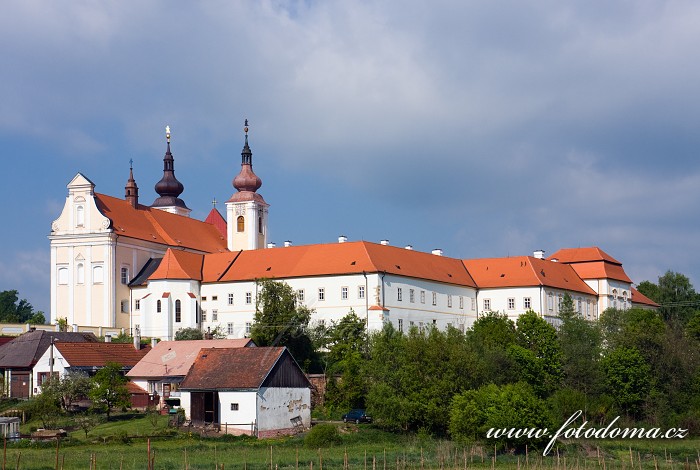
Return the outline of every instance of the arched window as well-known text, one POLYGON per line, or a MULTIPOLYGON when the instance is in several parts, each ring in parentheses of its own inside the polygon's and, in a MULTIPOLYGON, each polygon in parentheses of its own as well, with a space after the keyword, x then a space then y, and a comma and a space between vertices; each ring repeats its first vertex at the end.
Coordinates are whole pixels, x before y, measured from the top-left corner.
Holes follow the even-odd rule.
POLYGON ((238 216, 237 221, 237 231, 239 232, 243 232, 245 229, 245 224, 244 217, 242 216, 238 216))
POLYGON ((160 299, 158 299, 156 305, 156 309, 157 313, 161 313, 162 309, 162 303, 160 299))
POLYGON ((175 303, 175 322, 181 322, 181 302, 180 300, 176 300, 175 303))
POLYGON ((263 232, 263 221, 262 217, 259 217, 258 220, 258 230, 261 235, 263 232))
POLYGON ((77 284, 84 284, 85 272, 83 263, 78 263, 76 269, 77 284))
POLYGON ((59 285, 67 285, 68 283, 68 268, 64 267, 60 267, 62 268, 59 268, 57 274, 58 280, 57 280, 59 285))
POLYGON ((76 227, 80 227, 84 226, 84 206, 80 205, 76 207, 76 227))
POLYGON ((103 281, 103 267, 102 265, 98 265, 93 267, 93 283, 97 284, 98 283, 102 283, 103 281))

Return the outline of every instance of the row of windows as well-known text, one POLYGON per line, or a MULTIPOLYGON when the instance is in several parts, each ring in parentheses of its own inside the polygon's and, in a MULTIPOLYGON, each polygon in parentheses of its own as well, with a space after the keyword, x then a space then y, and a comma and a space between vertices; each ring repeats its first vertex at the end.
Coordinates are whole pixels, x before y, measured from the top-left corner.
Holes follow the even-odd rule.
MULTIPOLYGON (((252 304, 252 292, 246 292, 245 295, 245 303, 248 304, 252 304)), ((234 305, 234 294, 229 292, 227 301, 228 305, 234 305)), ((211 297, 211 301, 218 301, 218 295, 215 295, 211 297)), ((209 299, 205 296, 201 298, 203 302, 207 301, 209 299)))
MULTIPOLYGON (((415 289, 409 289, 409 303, 415 303, 416 299, 415 293, 415 289)), ((447 307, 452 309, 453 305, 453 297, 450 293, 447 296, 447 307)), ((403 301, 403 288, 397 288, 397 301, 403 301)), ((420 303, 425 304, 426 300, 426 292, 422 289, 419 294, 420 294, 420 303)), ((432 305, 435 306, 437 305, 437 293, 432 291, 432 305)), ((459 304, 459 308, 462 309, 464 308, 464 296, 458 296, 459 304)), ((472 298, 472 311, 475 306, 475 299, 472 298)))
MULTIPOLYGON (((357 299, 365 299, 366 293, 366 289, 364 285, 357 286, 357 299)), ((326 301, 326 289, 323 287, 319 287, 317 293, 318 291, 318 301, 326 301)), ((306 297, 305 294, 305 289, 298 289, 296 292, 298 302, 304 302, 306 297)), ((341 299, 345 300, 349 299, 349 289, 346 285, 341 288, 341 299)))
MULTIPOLYGON (((238 216, 237 219, 237 232, 244 232, 245 230, 245 218, 242 216, 238 216)), ((263 221, 262 217, 258 217, 258 233, 262 234, 263 232, 263 221)))
MULTIPOLYGON (((92 284, 100 284, 104 282, 104 269, 102 265, 96 265, 92 267, 92 284)), ((69 281, 68 271, 68 267, 59 267, 57 271, 57 285, 67 285, 69 281)), ((76 284, 85 284, 85 267, 83 263, 78 263, 76 266, 76 284)), ((127 279, 128 277, 128 270, 127 272, 127 279)))

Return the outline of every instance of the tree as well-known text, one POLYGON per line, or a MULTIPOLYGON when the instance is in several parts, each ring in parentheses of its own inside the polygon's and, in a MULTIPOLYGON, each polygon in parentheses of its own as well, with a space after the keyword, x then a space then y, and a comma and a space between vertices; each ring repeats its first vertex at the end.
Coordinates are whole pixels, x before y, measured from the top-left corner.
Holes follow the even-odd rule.
POLYGON ((59 392, 61 396, 61 400, 64 410, 69 411, 74 403, 81 398, 88 397, 93 386, 92 380, 84 373, 77 371, 67 371, 60 380, 59 385, 59 392))
POLYGON ((644 281, 637 286, 639 291, 661 305, 659 310, 665 321, 678 321, 684 325, 692 316, 694 312, 700 309, 700 294, 697 293, 689 279, 683 274, 668 270, 663 276, 658 277, 658 284, 654 284, 648 281, 644 281))
POLYGON ((605 376, 605 384, 607 393, 612 397, 621 410, 638 418, 641 414, 641 406, 650 391, 651 378, 651 368, 637 349, 621 347, 609 352, 602 360, 602 366, 605 376))
POLYGON ((101 423, 100 416, 90 413, 81 413, 83 414, 76 415, 73 419, 76 425, 83 430, 85 434, 85 438, 87 439, 89 431, 101 423))
MULTIPOLYGON (((600 390, 601 379, 600 364, 602 345, 602 337, 598 323, 589 321, 578 315, 564 315, 557 334, 562 354, 562 384, 564 388, 580 392, 587 400, 591 400, 600 390)), ((581 408, 586 414, 587 405, 581 408)))
POLYGON ((534 382, 528 381, 542 397, 550 394, 559 386, 562 375, 561 364, 562 354, 555 328, 533 311, 529 310, 516 320, 516 339, 517 343, 514 347, 520 347, 531 352, 535 362, 530 361, 539 373, 534 377, 534 382))
POLYGON ((300 364, 308 366, 313 350, 307 328, 313 311, 302 305, 298 305, 296 294, 290 286, 284 282, 267 279, 258 280, 259 291, 256 297, 256 310, 253 324, 251 330, 251 337, 258 346, 286 346, 294 357, 300 364))
POLYGON ((60 399, 60 395, 58 392, 58 378, 52 377, 46 380, 42 386, 42 393, 36 395, 28 401, 26 405, 27 409, 32 416, 38 417, 41 420, 43 428, 50 429, 54 428, 58 418, 61 414, 60 399))
POLYGON ((31 304, 25 299, 19 299, 19 295, 17 290, 9 290, 0 292, 0 322, 9 323, 45 323, 44 313, 40 311, 35 312, 31 304))
POLYGON ((93 402, 94 408, 105 412, 108 420, 112 408, 117 407, 126 407, 130 406, 130 395, 126 386, 128 379, 121 374, 121 364, 110 362, 100 369, 93 378, 94 385, 89 395, 93 402))
POLYGON ((197 328, 189 327, 191 328, 181 328, 176 331, 175 336, 175 341, 190 340, 202 340, 204 337, 202 331, 197 328))
POLYGON ((573 299, 567 291, 563 297, 561 303, 559 307, 559 316, 562 320, 576 316, 578 315, 575 309, 573 299))

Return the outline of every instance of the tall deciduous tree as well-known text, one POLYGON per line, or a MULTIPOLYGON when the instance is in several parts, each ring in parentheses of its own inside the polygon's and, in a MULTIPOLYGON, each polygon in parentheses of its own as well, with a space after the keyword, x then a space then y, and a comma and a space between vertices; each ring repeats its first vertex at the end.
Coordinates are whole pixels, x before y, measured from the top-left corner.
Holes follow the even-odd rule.
POLYGON ((619 347, 608 352, 602 361, 602 366, 605 376, 605 382, 606 390, 623 412, 635 417, 640 417, 643 403, 646 399, 651 389, 651 368, 639 351, 633 348, 619 347))
POLYGON ((663 276, 658 277, 658 283, 654 284, 648 281, 641 282, 638 286, 639 291, 661 305, 659 310, 661 314, 666 321, 677 321, 684 325, 693 316, 694 312, 700 310, 700 294, 697 293, 689 279, 683 274, 668 270, 663 276))
POLYGON ((126 386, 128 379, 121 374, 121 365, 117 363, 111 362, 106 364, 104 368, 100 369, 93 378, 94 385, 89 395, 93 402, 94 407, 106 413, 107 419, 109 419, 112 408, 119 407, 126 407, 130 406, 130 395, 126 386))
POLYGON ((0 322, 9 323, 31 323, 36 324, 45 323, 45 318, 43 312, 39 311, 35 312, 31 304, 25 299, 19 299, 19 295, 17 290, 0 291, 0 322))
POLYGON ((547 396, 559 387, 562 375, 562 353, 555 328, 533 311, 529 310, 518 318, 516 322, 516 336, 517 346, 531 352, 534 359, 535 368, 541 372, 534 382, 530 382, 540 396, 547 396))
POLYGON ((284 282, 267 279, 258 280, 258 293, 256 299, 256 311, 251 331, 251 337, 258 346, 286 346, 297 361, 303 366, 307 366, 313 353, 309 335, 307 330, 311 316, 312 310, 298 303, 296 294, 290 286, 284 282))

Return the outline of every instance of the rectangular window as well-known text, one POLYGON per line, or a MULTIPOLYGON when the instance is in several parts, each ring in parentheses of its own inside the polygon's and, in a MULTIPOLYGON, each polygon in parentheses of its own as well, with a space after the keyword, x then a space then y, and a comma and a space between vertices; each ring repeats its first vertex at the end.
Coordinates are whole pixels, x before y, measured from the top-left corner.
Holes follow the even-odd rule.
POLYGON ((93 283, 95 284, 99 284, 103 283, 103 266, 101 265, 95 265, 97 266, 93 266, 93 283))
POLYGON ((136 299, 134 305, 134 310, 140 310, 140 299, 136 299))
POLYGON ((365 297, 365 286, 361 286, 363 285, 359 286, 358 287, 358 299, 364 299, 365 297))
POLYGON ((212 301, 218 301, 218 296, 212 296, 212 301))
POLYGON ((547 302, 548 300, 548 309, 549 311, 553 311, 553 307, 554 303, 553 300, 553 296, 550 292, 550 294, 548 294, 547 302))
POLYGON ((414 289, 410 289, 409 292, 409 301, 412 303, 416 302, 415 301, 415 293, 414 289))
POLYGON ((582 313, 582 300, 583 299, 579 298, 577 300, 577 311, 578 313, 582 313))
POLYGON ((207 320, 207 314, 206 310, 202 310, 201 313, 201 318, 202 322, 206 322, 207 320))
POLYGON ((459 296, 459 308, 462 309, 464 308, 464 300, 463 296, 459 296))
POLYGON ((402 301, 402 288, 397 288, 397 301, 402 301))
POLYGON ((447 300, 448 308, 452 308, 452 295, 450 295, 448 294, 447 300))
POLYGON ((508 309, 511 310, 515 309, 515 298, 508 298, 507 301, 508 309))
POLYGON ((348 299, 348 288, 346 287, 341 287, 341 299, 346 300, 348 299))
POLYGON ((471 310, 474 311, 476 310, 476 300, 475 298, 471 298, 471 310))
POLYGON ((435 306, 437 305, 437 293, 433 292, 432 295, 432 305, 435 306))
POLYGON ((122 267, 120 276, 121 284, 125 285, 129 283, 129 271, 128 267, 122 267))
POLYGON ((230 407, 231 409, 231 411, 238 411, 239 409, 239 404, 237 403, 231 403, 230 407))
POLYGON ((529 297, 525 297, 523 300, 523 304, 525 309, 527 310, 531 309, 531 298, 529 297))
POLYGON ((218 310, 212 310, 212 321, 218 321, 218 310))
POLYGON ((415 326, 415 325, 414 321, 409 321, 409 328, 411 328, 415 326))
POLYGON ((233 293, 229 293, 228 296, 228 305, 234 305, 234 297, 233 293))
POLYGON ((175 322, 181 322, 181 302, 180 300, 176 300, 175 303, 175 322))
POLYGON ((425 292, 426 291, 422 290, 420 292, 420 302, 423 304, 425 304, 425 292))
POLYGON ((207 301, 207 297, 206 296, 202 296, 201 301, 202 299, 202 303, 203 302, 207 301))
POLYGON ((491 303, 490 299, 484 299, 483 304, 484 311, 490 311, 491 309, 491 303))
POLYGON ((228 335, 232 335, 234 332, 234 323, 229 322, 228 324, 227 322, 227 333, 228 335))
POLYGON ((160 299, 158 299, 156 303, 156 311, 157 313, 161 313, 162 309, 162 303, 160 299))
POLYGON ((250 322, 246 322, 245 325, 245 332, 246 336, 249 336, 251 332, 252 323, 250 322))
POLYGON ((121 313, 128 313, 129 300, 122 300, 120 304, 121 313))
POLYGON ((562 294, 559 294, 558 297, 557 310, 558 312, 561 308, 563 302, 563 298, 562 294))
POLYGON ((419 322, 419 330, 422 334, 424 330, 424 322, 419 322))
POLYGON ((324 301, 325 299, 325 288, 318 288, 318 300, 320 301, 324 301))
POLYGON ((403 332, 403 319, 398 319, 398 330, 401 332, 403 332))
POLYGON ((304 302, 305 298, 305 293, 304 289, 301 289, 297 290, 297 298, 299 302, 304 302))
POLYGON ((250 292, 246 292, 246 304, 252 304, 252 293, 250 292))

